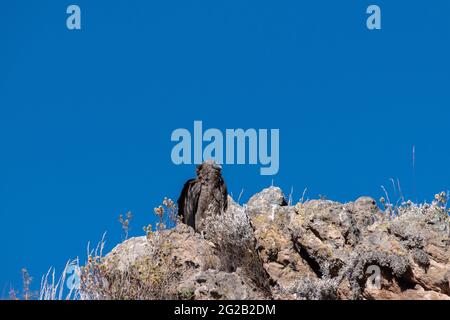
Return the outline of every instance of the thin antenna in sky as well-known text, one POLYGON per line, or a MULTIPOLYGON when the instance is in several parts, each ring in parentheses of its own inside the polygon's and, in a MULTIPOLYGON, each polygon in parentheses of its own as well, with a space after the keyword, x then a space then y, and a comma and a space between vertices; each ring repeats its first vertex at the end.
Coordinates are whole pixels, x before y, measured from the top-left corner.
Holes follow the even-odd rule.
POLYGON ((413 179, 414 197, 416 198, 416 202, 418 200, 417 197, 416 180, 415 168, 416 162, 416 149, 415 145, 413 145, 412 152, 412 161, 413 175, 413 179))

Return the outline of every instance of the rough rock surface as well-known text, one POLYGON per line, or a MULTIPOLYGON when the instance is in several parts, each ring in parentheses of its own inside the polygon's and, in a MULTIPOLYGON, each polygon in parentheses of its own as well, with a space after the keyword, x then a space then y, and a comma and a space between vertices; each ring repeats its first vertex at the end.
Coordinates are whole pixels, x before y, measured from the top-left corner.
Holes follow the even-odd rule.
MULTIPOLYGON (((132 238, 119 245, 107 255, 103 262, 107 269, 124 272, 134 264, 166 259, 179 274, 170 283, 173 296, 185 299, 450 299, 450 233, 449 220, 445 207, 438 202, 428 205, 404 204, 394 210, 381 210, 372 198, 362 197, 353 202, 343 204, 326 200, 312 200, 289 207, 280 188, 272 187, 254 195, 244 207, 232 202, 227 213, 239 220, 239 229, 248 227, 247 241, 252 247, 239 251, 239 255, 248 255, 248 259, 232 268, 225 268, 221 262, 228 251, 221 251, 223 238, 219 235, 212 239, 194 232, 190 227, 180 224, 173 229, 156 232, 147 237, 132 238), (257 277, 251 276, 251 270, 256 270, 255 265, 261 268, 257 277), (268 288, 260 285, 267 279, 268 288)), ((234 223, 224 219, 227 223, 224 230, 234 230, 234 223)), ((233 243, 227 243, 233 248, 240 247, 239 238, 233 243)), ((168 263, 157 264, 160 268, 168 263)))

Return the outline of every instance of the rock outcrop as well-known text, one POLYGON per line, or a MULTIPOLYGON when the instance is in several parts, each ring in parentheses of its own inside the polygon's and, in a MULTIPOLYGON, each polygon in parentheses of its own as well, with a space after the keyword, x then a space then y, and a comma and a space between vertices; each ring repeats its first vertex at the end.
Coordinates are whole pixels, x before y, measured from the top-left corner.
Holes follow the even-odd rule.
POLYGON ((345 204, 326 200, 314 200, 289 206, 280 188, 271 187, 253 196, 246 205, 241 206, 230 200, 229 208, 224 217, 213 222, 211 228, 203 235, 194 232, 192 228, 179 223, 175 228, 151 233, 146 237, 132 238, 119 245, 101 261, 102 276, 106 279, 102 285, 106 298, 133 298, 133 292, 148 292, 137 297, 142 298, 225 299, 450 299, 450 230, 448 214, 442 202, 436 201, 429 205, 418 205, 408 202, 396 208, 389 206, 382 211, 375 201, 367 196, 345 204), (116 290, 110 290, 117 278, 122 280, 120 287, 138 285, 141 290, 120 291, 122 295, 115 295, 116 290), (123 283, 131 278, 133 283, 123 283), (125 273, 128 277, 116 277, 125 273))

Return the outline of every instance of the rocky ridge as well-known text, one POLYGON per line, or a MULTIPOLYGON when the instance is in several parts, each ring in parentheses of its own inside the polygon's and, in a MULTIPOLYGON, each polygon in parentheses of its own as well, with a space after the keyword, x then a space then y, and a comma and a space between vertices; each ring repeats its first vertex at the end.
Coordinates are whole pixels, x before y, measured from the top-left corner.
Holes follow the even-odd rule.
POLYGON ((157 299, 339 299, 450 299, 450 232, 449 219, 444 205, 438 200, 429 205, 418 205, 408 202, 394 210, 391 205, 381 211, 374 199, 365 196, 346 204, 325 200, 313 200, 288 206, 280 188, 270 187, 255 195, 243 206, 237 204, 230 198, 227 212, 210 223, 211 229, 202 236, 186 225, 179 224, 174 228, 150 233, 146 236, 132 238, 120 244, 101 260, 100 267, 102 278, 101 291, 98 284, 88 289, 97 291, 95 297, 109 299, 157 299))

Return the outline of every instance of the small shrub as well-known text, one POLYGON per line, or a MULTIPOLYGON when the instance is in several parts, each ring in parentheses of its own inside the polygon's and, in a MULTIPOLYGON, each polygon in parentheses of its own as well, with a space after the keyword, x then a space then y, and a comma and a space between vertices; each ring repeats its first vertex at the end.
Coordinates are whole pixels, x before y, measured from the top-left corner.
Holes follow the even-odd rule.
POLYGON ((195 291, 191 288, 187 289, 185 289, 179 292, 178 297, 179 299, 184 300, 192 300, 195 296, 195 291))
POLYGON ((245 208, 240 207, 236 205, 231 205, 226 212, 224 212, 219 216, 210 216, 206 218, 204 234, 206 239, 214 243, 217 251, 217 255, 220 259, 220 267, 222 271, 230 272, 234 272, 239 268, 250 279, 255 282, 256 286, 268 292, 269 291, 269 278, 255 249, 256 243, 254 236, 253 228, 245 208))
POLYGON ((125 218, 121 213, 119 216, 119 221, 121 225, 123 233, 124 233, 124 238, 125 240, 128 239, 129 232, 130 228, 130 223, 133 217, 131 212, 130 211, 126 213, 125 218))
POLYGON ((286 289, 287 292, 295 294, 296 298, 302 300, 333 300, 337 299, 337 291, 339 283, 338 283, 337 279, 323 278, 325 279, 318 279, 307 277, 305 277, 293 283, 293 284, 286 289))
POLYGON ((159 231, 164 230, 168 228, 172 228, 176 226, 180 220, 178 216, 178 209, 174 201, 169 198, 165 197, 163 200, 162 204, 154 208, 154 213, 157 217, 158 221, 155 225, 155 230, 153 230, 152 224, 143 227, 144 232, 149 236, 155 231, 159 231))

